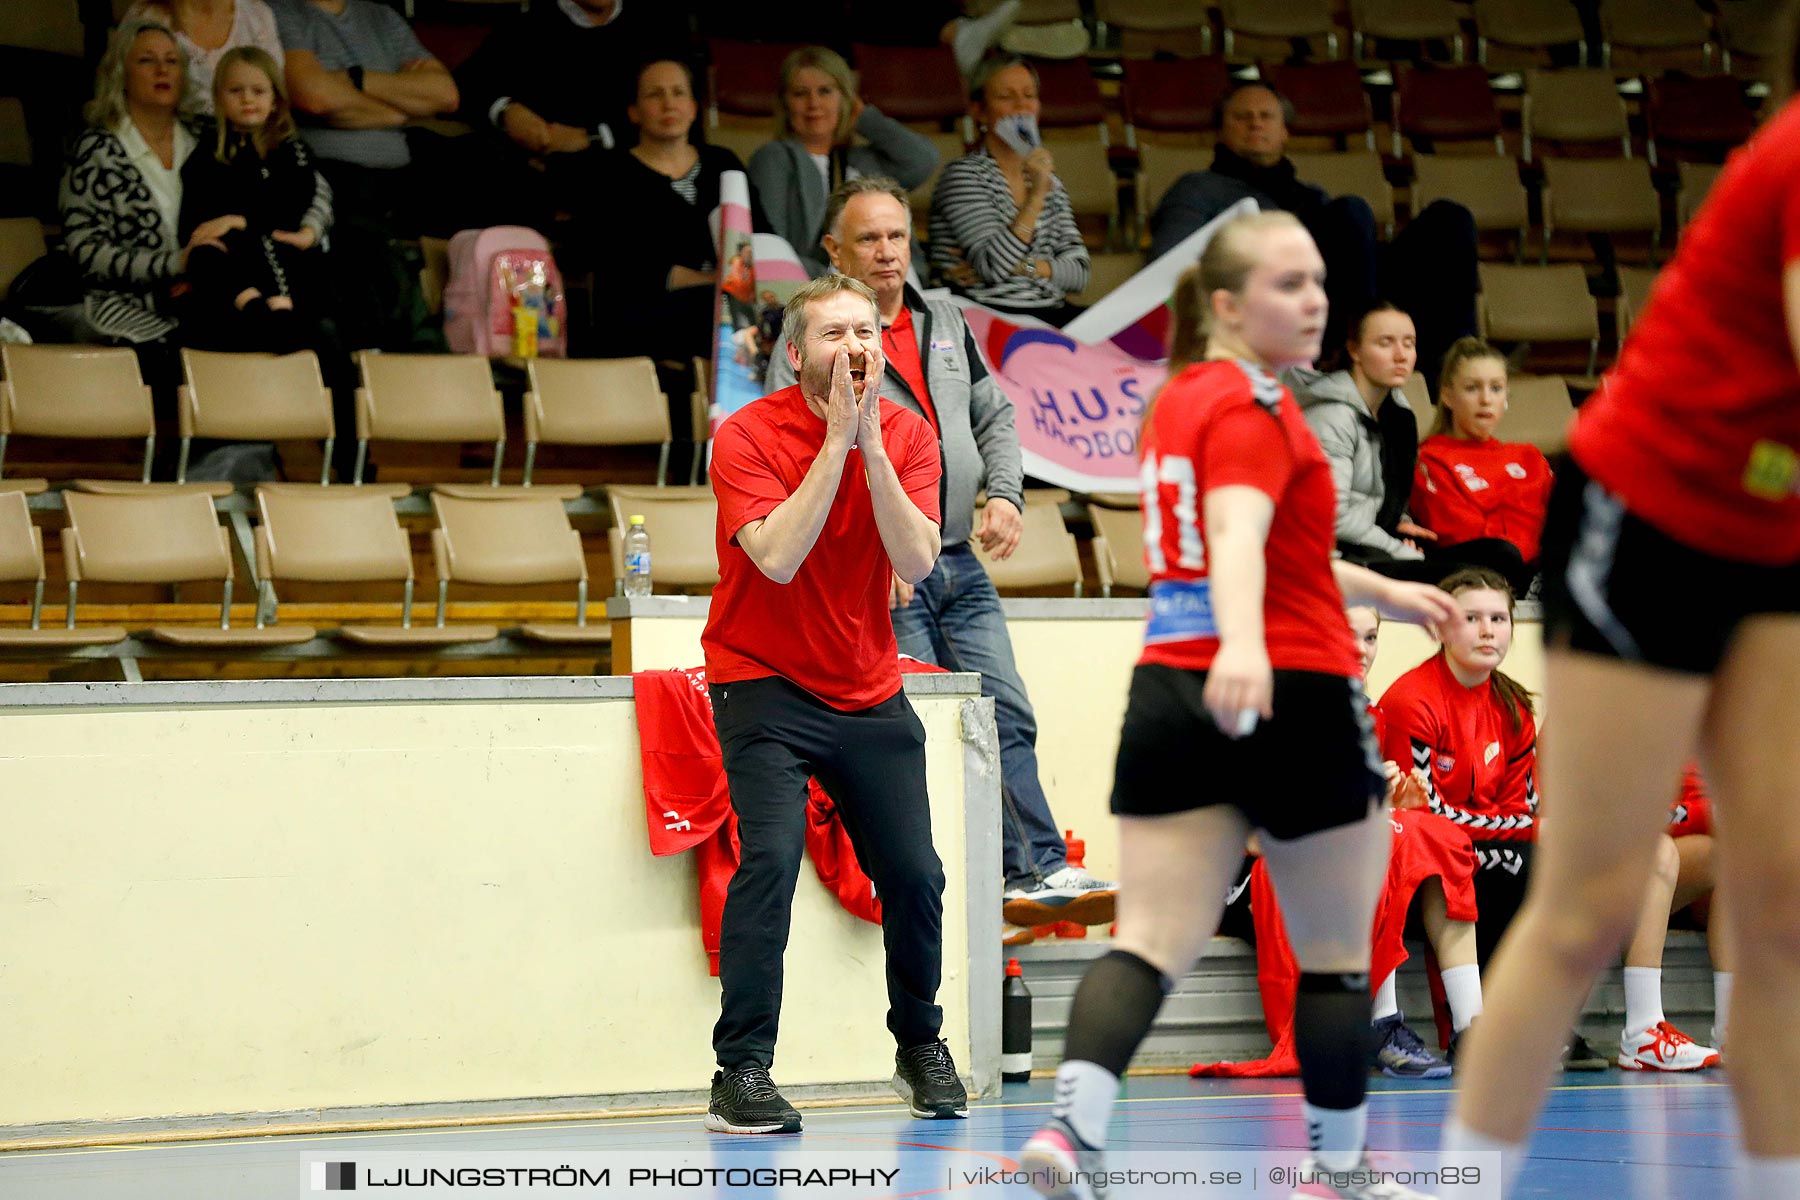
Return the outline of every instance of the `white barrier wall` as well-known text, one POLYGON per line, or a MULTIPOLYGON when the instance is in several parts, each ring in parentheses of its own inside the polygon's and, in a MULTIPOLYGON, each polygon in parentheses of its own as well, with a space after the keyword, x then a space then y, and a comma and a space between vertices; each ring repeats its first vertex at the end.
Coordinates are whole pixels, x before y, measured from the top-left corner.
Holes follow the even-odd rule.
MULTIPOLYGON (((26 1126, 161 1117, 578 1097, 587 1103, 690 1102, 705 1094, 719 994, 699 939, 695 869, 689 856, 651 857, 629 679, 0 685, 0 803, 5 819, 0 874, 0 1124, 0 1143, 26 1126)), ((908 682, 926 732, 935 839, 947 872, 943 1003, 946 1035, 959 1064, 985 1090, 997 1084, 999 978, 997 797, 989 704, 974 698, 971 675, 908 682)), ((778 1076, 796 1095, 884 1087, 892 1072, 880 929, 844 913, 805 865, 796 900, 778 1076)))
MULTIPOLYGON (((1086 865, 1101 877, 1117 877, 1117 838, 1109 806, 1113 770, 1132 669, 1141 650, 1146 601, 1139 599, 1017 599, 1002 600, 1017 661, 1037 718, 1040 776, 1058 824, 1086 841, 1086 865)), ((639 667, 686 667, 700 662, 699 636, 708 604, 705 597, 653 597, 648 600, 609 601, 615 620, 615 656, 625 629, 639 667)), ((1435 641, 1421 628, 1391 621, 1382 623, 1379 655, 1367 687, 1377 699, 1393 680, 1437 651, 1435 641)), ((1521 618, 1505 670, 1541 697, 1543 690, 1543 650, 1541 624, 1521 618)), ((1195 762, 1196 780, 1204 774, 1204 762, 1195 762)))

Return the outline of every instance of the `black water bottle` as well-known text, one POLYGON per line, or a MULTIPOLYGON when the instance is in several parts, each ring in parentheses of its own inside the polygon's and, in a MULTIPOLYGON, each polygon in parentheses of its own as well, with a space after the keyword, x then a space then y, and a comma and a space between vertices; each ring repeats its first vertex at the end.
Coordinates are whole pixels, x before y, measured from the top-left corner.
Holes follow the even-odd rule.
POLYGON ((1023 978, 1021 965, 1015 957, 1007 960, 1003 993, 1002 1059, 1002 1080, 1008 1082, 1029 1081, 1031 1074, 1032 1052, 1032 996, 1023 978))

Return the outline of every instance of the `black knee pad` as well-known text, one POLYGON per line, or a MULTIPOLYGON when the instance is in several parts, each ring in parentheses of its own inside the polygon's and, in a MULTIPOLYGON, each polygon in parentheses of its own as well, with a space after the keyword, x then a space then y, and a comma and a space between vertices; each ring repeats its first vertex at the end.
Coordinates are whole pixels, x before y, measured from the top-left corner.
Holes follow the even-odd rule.
POLYGON ((1065 1048, 1066 1059, 1092 1062, 1121 1077, 1174 982, 1146 960, 1127 951, 1113 950, 1095 963, 1082 980, 1072 1004, 1065 1048))
POLYGON ((1307 1101, 1317 1107, 1341 1111, 1359 1107, 1366 1093, 1371 1034, 1371 999, 1367 974, 1306 973, 1299 978, 1295 1015, 1295 1045, 1307 1101))

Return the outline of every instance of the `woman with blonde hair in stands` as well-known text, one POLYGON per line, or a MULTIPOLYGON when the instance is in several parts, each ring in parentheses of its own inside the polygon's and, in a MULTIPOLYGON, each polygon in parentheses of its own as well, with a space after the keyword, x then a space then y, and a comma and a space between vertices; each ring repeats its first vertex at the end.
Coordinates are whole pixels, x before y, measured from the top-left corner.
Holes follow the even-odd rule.
POLYGON ((1495 433, 1508 407, 1508 369, 1504 356, 1479 338, 1463 338, 1452 344, 1443 361, 1436 426, 1420 447, 1409 501, 1413 519, 1431 535, 1429 559, 1446 570, 1463 565, 1485 565, 1503 574, 1518 595, 1527 592, 1536 573, 1540 542, 1553 476, 1549 463, 1534 445, 1499 441, 1495 433))
POLYGON ((285 61, 274 13, 265 0, 138 0, 124 13, 124 21, 142 19, 166 24, 187 56, 188 70, 183 108, 191 113, 214 114, 214 78, 224 54, 238 47, 257 47, 272 58, 279 69, 285 61))
MULTIPOLYGON (((1476 952, 1483 972, 1521 905, 1531 874, 1540 829, 1535 708, 1530 692, 1500 669, 1512 647, 1514 599, 1506 579, 1487 568, 1468 568, 1449 576, 1441 586, 1455 598, 1463 618, 1446 629, 1442 650, 1392 683, 1380 701, 1384 718, 1383 757, 1419 773, 1426 786, 1427 808, 1466 830, 1476 852, 1476 952)), ((1635 933, 1623 959, 1627 1017, 1615 1061, 1628 1070, 1693 1071, 1717 1064, 1719 1056, 1667 1022, 1662 1009, 1661 962, 1680 861, 1673 841, 1665 835, 1657 844, 1656 870, 1639 895, 1635 933)), ((1606 1062, 1577 1034, 1569 1039, 1565 1062, 1572 1067, 1603 1068, 1606 1062)))
POLYGON ((828 195, 845 179, 858 176, 890 176, 910 191, 926 182, 938 165, 938 152, 929 139, 860 100, 849 64, 837 52, 817 45, 794 50, 781 64, 775 114, 776 140, 759 148, 751 157, 747 171, 772 231, 785 239, 813 278, 830 270, 820 244, 828 195))
POLYGON ((1325 321, 1324 264, 1311 237, 1290 213, 1245 216, 1221 227, 1179 287, 1170 378, 1144 413, 1140 454, 1152 610, 1121 733, 1112 802, 1120 821, 1119 922, 1115 948, 1091 967, 1074 997, 1052 1118, 1026 1144, 1021 1158, 1039 1192, 1079 1200, 1095 1195, 1076 1173, 1100 1171, 1108 1121, 1125 1070, 1172 985, 1196 961, 1215 929, 1250 833, 1258 833, 1300 971, 1295 1008, 1295 1047, 1303 1082, 1316 1196, 1412 1198, 1418 1193, 1384 1184, 1373 1193, 1343 1174, 1366 1163, 1370 933, 1392 838, 1355 647, 1343 615, 1345 596, 1403 619, 1440 624, 1456 614, 1450 598, 1431 586, 1390 580, 1333 557, 1334 493, 1329 466, 1277 372, 1316 357, 1325 321))
MULTIPOLYGON (((87 338, 144 345, 166 340, 177 328, 173 291, 196 247, 221 246, 225 225, 214 220, 200 224, 185 241, 177 237, 182 197, 181 168, 198 144, 196 134, 179 118, 186 68, 184 53, 167 26, 148 20, 131 20, 114 32, 96 73, 96 94, 84 110, 87 126, 70 148, 59 193, 65 252, 82 274, 86 290, 83 308, 87 338)), ((172 362, 146 362, 146 369, 156 377, 172 376, 172 362)))

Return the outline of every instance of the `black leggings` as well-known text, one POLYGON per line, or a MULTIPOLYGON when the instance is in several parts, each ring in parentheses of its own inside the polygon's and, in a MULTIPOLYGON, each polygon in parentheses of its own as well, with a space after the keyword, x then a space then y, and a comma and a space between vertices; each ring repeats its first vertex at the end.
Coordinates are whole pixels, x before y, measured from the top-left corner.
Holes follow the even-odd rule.
POLYGON ((1524 902, 1529 880, 1533 846, 1529 843, 1476 843, 1475 847, 1480 865, 1473 878, 1478 912, 1476 923, 1477 960, 1482 973, 1487 972, 1492 955, 1524 902), (1516 872, 1498 863, 1490 864, 1494 855, 1513 855, 1518 865, 1516 872))

